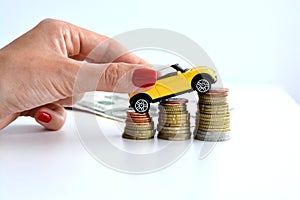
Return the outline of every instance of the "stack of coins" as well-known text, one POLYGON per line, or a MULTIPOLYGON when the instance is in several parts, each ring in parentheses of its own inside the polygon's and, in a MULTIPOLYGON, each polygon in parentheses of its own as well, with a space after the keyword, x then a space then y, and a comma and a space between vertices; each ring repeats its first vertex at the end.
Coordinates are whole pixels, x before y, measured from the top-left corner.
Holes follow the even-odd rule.
POLYGON ((145 113, 141 114, 136 112, 133 110, 129 110, 127 111, 126 122, 125 120, 126 124, 124 131, 122 135, 123 138, 137 140, 144 140, 151 139, 154 137, 155 133, 154 127, 154 123, 152 119, 149 114, 150 113, 145 113))
POLYGON ((188 111, 187 110, 186 104, 188 101, 187 99, 179 98, 171 98, 160 102, 159 106, 159 116, 157 129, 158 131, 158 138, 168 140, 186 140, 191 138, 190 125, 190 115, 188 111))
POLYGON ((230 132, 230 119, 229 106, 227 102, 227 98, 229 89, 222 88, 220 89, 215 89, 210 91, 204 95, 199 94, 198 113, 197 111, 196 118, 195 138, 204 141, 213 141, 211 142, 225 141, 230 139, 229 130, 230 132))

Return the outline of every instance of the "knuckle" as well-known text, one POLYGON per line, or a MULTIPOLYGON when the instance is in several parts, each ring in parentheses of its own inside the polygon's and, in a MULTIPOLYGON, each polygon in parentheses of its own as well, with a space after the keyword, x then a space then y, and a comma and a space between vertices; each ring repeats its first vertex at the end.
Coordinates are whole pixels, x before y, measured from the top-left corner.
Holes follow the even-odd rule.
POLYGON ((50 18, 47 18, 43 20, 36 26, 39 27, 42 29, 44 29, 48 31, 51 30, 51 31, 61 29, 59 28, 64 27, 65 22, 58 20, 50 18))
POLYGON ((50 18, 45 18, 47 19, 43 19, 39 24, 41 26, 47 26, 55 24, 56 24, 60 21, 50 18))
POLYGON ((104 76, 105 82, 108 88, 108 89, 113 90, 114 88, 117 84, 120 77, 120 73, 119 69, 120 67, 118 63, 114 63, 112 64, 111 64, 106 68, 104 76))

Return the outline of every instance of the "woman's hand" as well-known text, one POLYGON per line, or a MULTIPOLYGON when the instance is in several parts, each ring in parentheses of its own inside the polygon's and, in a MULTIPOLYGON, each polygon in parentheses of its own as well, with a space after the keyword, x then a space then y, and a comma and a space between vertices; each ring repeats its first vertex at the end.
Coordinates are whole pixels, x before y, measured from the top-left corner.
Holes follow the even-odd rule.
POLYGON ((19 116, 30 116, 35 118, 35 120, 49 130, 59 130, 63 125, 67 114, 61 104, 67 105, 71 105, 81 98, 84 92, 97 90, 99 91, 132 92, 138 89, 145 90, 154 85, 156 80, 156 72, 149 68, 149 64, 140 58, 131 53, 126 52, 126 49, 113 40, 106 37, 81 28, 66 22, 50 19, 46 19, 40 23, 34 28, 0 50, 0 129, 5 127, 19 116))

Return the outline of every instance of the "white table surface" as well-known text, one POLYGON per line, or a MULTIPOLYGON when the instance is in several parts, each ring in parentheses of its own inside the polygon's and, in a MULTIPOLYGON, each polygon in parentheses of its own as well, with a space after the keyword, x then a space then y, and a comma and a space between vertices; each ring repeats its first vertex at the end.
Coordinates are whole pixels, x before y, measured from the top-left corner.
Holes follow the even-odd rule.
MULTIPOLYGON (((139 175, 121 173, 103 165, 91 156, 82 145, 78 136, 74 116, 74 111, 68 111, 68 119, 65 126, 59 131, 55 132, 46 131, 29 118, 20 118, 8 127, 0 132, 0 200, 20 199, 24 200, 57 199, 131 199, 202 199, 206 200, 211 199, 300 199, 300 147, 299 143, 300 137, 300 107, 288 96, 286 92, 278 87, 265 85, 247 86, 231 85, 229 103, 234 109, 231 114, 231 140, 223 143, 218 143, 210 154, 205 159, 199 159, 199 154, 203 141, 194 141, 186 153, 172 165, 156 172, 139 175)), ((115 131, 112 121, 97 116, 98 123, 111 135, 121 135, 121 131, 115 131)), ((122 141, 121 137, 114 137, 115 143, 122 141)), ((81 113, 82 118, 87 118, 91 114, 81 113)))

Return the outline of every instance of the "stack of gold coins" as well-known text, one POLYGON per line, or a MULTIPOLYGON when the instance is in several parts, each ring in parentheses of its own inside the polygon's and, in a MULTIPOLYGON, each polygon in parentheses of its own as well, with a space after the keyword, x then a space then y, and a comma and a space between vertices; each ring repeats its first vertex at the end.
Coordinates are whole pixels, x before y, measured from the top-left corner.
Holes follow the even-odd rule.
POLYGON ((154 123, 148 112, 142 114, 138 113, 133 110, 128 110, 127 113, 126 122, 125 120, 126 124, 124 131, 122 135, 123 138, 137 140, 144 140, 151 139, 154 137, 155 133, 154 127, 154 123))
POLYGON ((198 111, 196 115, 196 126, 194 134, 195 134, 195 138, 204 141, 213 141, 211 142, 225 141, 230 139, 229 130, 230 132, 230 117, 229 106, 227 102, 227 98, 229 89, 221 88, 219 89, 214 89, 210 91, 204 95, 199 94, 198 111))
POLYGON ((158 131, 158 138, 168 140, 186 140, 191 138, 190 125, 190 115, 188 111, 187 110, 186 104, 188 101, 187 99, 179 98, 171 98, 160 102, 159 107, 159 116, 157 129, 158 131))

